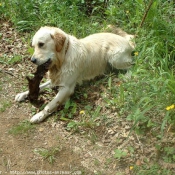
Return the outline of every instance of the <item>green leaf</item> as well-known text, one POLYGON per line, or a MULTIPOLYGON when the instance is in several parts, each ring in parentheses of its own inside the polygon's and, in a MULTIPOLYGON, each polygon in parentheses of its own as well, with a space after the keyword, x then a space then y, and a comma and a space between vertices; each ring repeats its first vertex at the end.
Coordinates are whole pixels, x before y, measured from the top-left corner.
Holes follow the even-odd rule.
POLYGON ((119 149, 116 149, 115 152, 114 157, 118 159, 122 158, 123 157, 127 156, 127 152, 123 151, 119 149))
POLYGON ((73 121, 72 121, 68 123, 67 127, 69 128, 73 128, 77 126, 77 122, 73 121))

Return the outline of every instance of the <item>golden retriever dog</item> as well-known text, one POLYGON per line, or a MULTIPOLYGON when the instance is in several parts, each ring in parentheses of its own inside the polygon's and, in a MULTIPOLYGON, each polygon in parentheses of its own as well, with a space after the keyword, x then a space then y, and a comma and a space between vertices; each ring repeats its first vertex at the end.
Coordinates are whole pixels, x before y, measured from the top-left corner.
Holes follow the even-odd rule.
MULTIPOLYGON (((134 45, 131 40, 134 36, 120 30, 118 34, 110 33, 101 33, 93 34, 82 39, 77 39, 77 38, 66 33, 60 29, 55 27, 41 27, 36 33, 33 38, 32 43, 33 48, 34 46, 34 53, 32 57, 31 56, 31 61, 37 65, 41 65, 51 59, 51 64, 48 71, 50 80, 44 84, 40 85, 40 91, 47 87, 54 86, 59 86, 59 90, 57 94, 53 100, 47 104, 43 110, 36 114, 30 119, 31 123, 38 123, 44 120, 48 116, 56 110, 58 106, 62 104, 74 93, 74 89, 77 83, 80 83, 84 80, 89 80, 95 77, 104 73, 108 64, 117 69, 126 69, 130 68, 132 64, 132 60, 131 53, 134 49, 134 45)), ((25 100, 27 97, 29 92, 28 91, 21 93, 16 95, 15 100, 19 102, 25 100)))

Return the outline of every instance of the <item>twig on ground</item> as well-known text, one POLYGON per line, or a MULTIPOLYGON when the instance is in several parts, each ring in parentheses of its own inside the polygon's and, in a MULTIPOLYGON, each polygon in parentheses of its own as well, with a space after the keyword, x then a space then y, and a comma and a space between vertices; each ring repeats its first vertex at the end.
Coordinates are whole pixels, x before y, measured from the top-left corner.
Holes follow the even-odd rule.
POLYGON ((146 10, 141 22, 139 28, 143 28, 142 27, 146 18, 151 7, 153 3, 153 0, 150 0, 150 2, 146 10))
POLYGON ((15 76, 13 74, 7 71, 0 69, 0 72, 8 74, 12 76, 15 76))
POLYGON ((172 125, 171 123, 167 130, 167 134, 169 132, 172 126, 172 125))
POLYGON ((137 135, 138 134, 135 134, 137 139, 139 143, 139 145, 141 149, 142 153, 144 153, 143 147, 142 144, 139 139, 137 135))
POLYGON ((126 142, 123 142, 119 147, 118 145, 118 149, 122 149, 130 142, 130 138, 129 137, 124 141, 126 142))

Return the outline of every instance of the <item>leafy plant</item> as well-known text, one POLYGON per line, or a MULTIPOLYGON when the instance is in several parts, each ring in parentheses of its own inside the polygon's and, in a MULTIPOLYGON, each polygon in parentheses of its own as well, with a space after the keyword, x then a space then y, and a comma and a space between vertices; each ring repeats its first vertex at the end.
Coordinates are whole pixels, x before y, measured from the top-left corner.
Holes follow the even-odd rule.
POLYGON ((127 152, 123 151, 119 149, 117 149, 113 152, 115 152, 114 157, 115 158, 120 159, 126 156, 127 156, 127 152))
POLYGON ((48 160, 49 163, 53 164, 55 160, 55 156, 60 152, 60 147, 53 147, 55 148, 46 149, 42 148, 38 148, 37 150, 37 147, 34 151, 34 153, 40 155, 44 159, 48 160))
POLYGON ((77 111, 77 107, 76 103, 72 102, 74 101, 68 100, 65 104, 63 110, 60 111, 60 115, 61 115, 60 119, 63 120, 68 120, 73 118, 77 111))

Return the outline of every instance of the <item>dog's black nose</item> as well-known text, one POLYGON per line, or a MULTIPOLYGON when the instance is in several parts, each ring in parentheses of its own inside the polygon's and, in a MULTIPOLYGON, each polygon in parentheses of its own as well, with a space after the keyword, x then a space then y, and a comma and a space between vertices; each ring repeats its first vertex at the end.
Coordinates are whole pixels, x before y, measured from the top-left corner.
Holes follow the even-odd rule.
POLYGON ((31 62, 36 63, 37 61, 37 59, 33 57, 31 58, 31 62))

